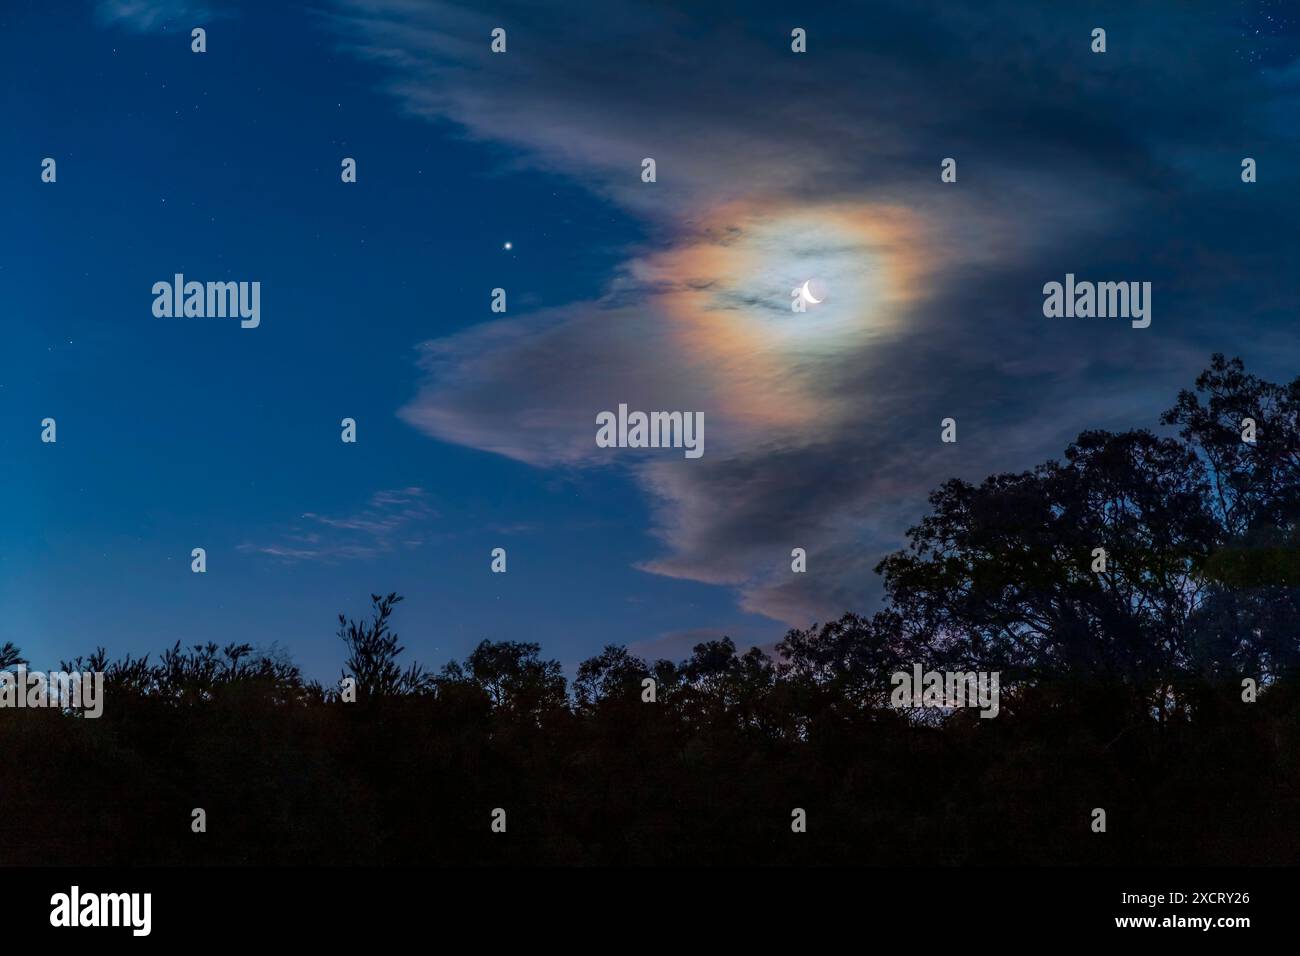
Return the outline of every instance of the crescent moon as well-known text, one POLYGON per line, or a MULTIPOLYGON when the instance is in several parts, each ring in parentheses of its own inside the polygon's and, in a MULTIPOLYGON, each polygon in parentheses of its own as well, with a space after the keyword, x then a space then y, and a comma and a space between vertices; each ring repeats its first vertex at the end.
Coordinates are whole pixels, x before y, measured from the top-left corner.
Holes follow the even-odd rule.
POLYGON ((806 301, 812 304, 819 304, 822 300, 813 297, 809 289, 809 284, 811 280, 807 280, 801 287, 801 295, 804 297, 806 301))

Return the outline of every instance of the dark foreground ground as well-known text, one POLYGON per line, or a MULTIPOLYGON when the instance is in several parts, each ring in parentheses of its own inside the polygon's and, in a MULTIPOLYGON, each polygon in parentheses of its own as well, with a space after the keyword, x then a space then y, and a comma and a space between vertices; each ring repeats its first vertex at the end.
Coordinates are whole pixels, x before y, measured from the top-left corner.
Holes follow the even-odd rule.
POLYGON ((1248 705, 1233 687, 1200 687, 1195 712, 1164 720, 1135 717, 1122 688, 1042 687, 1005 699, 996 720, 965 712, 937 726, 919 726, 891 712, 781 685, 746 699, 736 688, 662 693, 656 703, 642 703, 639 684, 579 707, 497 701, 476 685, 349 703, 285 698, 272 686, 250 681, 226 684, 201 703, 141 697, 116 700, 97 721, 44 711, 0 711, 0 798, 5 824, 0 863, 33 865, 240 864, 1155 864, 1293 864, 1300 860, 1300 707, 1293 687, 1279 683, 1248 705), (806 810, 807 832, 791 832, 793 809, 806 810), (1106 833, 1093 832, 1093 809, 1106 810, 1106 833), (206 832, 192 832, 193 809, 206 812, 206 832), (505 833, 491 830, 496 808, 505 810, 505 833))

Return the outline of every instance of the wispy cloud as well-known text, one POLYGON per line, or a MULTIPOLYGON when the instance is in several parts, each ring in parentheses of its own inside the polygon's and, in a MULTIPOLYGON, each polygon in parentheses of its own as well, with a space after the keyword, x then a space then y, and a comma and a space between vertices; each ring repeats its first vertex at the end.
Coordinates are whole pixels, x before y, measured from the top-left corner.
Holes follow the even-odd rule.
POLYGON ((119 26, 141 33, 153 32, 174 25, 183 25, 187 29, 205 24, 213 18, 215 12, 211 4, 198 0, 98 0, 95 9, 96 18, 101 24, 119 26))
POLYGON ((789 18, 755 9, 743 20, 620 0, 602 6, 501 4, 489 14, 452 3, 397 0, 339 0, 326 18, 344 48, 387 67, 387 89, 408 112, 517 149, 518 161, 572 178, 646 220, 653 238, 624 262, 601 299, 508 318, 420 345, 424 382, 400 415, 426 434, 547 467, 622 467, 650 498, 661 555, 646 555, 643 571, 734 587, 744 608, 796 625, 866 605, 877 587, 870 569, 924 508, 925 492, 948 477, 1022 468, 1057 452, 1081 427, 1146 425, 1221 341, 1225 308, 1239 327, 1296 300, 1294 289, 1266 278, 1286 275, 1295 199, 1274 193, 1275 205, 1231 213, 1257 217, 1249 231, 1205 229, 1204 209, 1222 212, 1224 186, 1184 172, 1210 168, 1230 183, 1237 163, 1219 144, 1248 143, 1259 152, 1286 141, 1276 107, 1290 93, 1224 53, 1234 24, 1168 5, 1156 17, 1118 6, 1107 17, 1114 52, 1090 59, 1087 30, 1032 2, 875 4, 869 29, 846 39, 829 25, 811 31, 809 55, 788 53, 789 18), (1068 271, 1156 283, 1153 329, 1044 322, 1040 286, 1068 271), (698 462, 595 448, 595 414, 625 401, 633 408, 705 411, 707 452, 698 462), (826 287, 825 303, 802 316, 789 313, 790 288, 811 277, 826 287), (489 53, 489 30, 508 28, 510 53, 489 53), (940 419, 959 419, 958 444, 938 443, 940 419), (958 184, 939 183, 939 160, 958 158, 958 184), (808 574, 790 574, 790 548, 808 549, 808 574), (659 182, 640 182, 640 160, 655 157, 659 182), (1267 250, 1236 237, 1264 233, 1277 238, 1267 250), (1234 277, 1257 276, 1246 299, 1234 277))
POLYGON ((417 547, 424 543, 427 524, 438 516, 427 500, 427 493, 417 486, 401 489, 379 491, 372 496, 367 506, 351 514, 337 516, 308 512, 270 543, 245 543, 239 546, 242 551, 264 554, 290 562, 311 561, 330 563, 351 559, 368 559, 383 553, 417 547))

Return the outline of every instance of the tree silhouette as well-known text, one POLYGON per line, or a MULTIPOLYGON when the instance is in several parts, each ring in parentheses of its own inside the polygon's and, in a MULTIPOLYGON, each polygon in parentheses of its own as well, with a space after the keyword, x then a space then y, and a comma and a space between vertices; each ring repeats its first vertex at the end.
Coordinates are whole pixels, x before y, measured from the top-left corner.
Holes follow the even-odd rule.
POLYGON ((642 680, 650 675, 650 669, 646 662, 630 654, 626 648, 616 645, 608 645, 600 654, 584 661, 579 665, 574 683, 574 698, 579 707, 588 708, 608 699, 629 698, 640 694, 642 680))
POLYGON ((435 683, 443 687, 456 683, 469 684, 485 694, 494 708, 520 716, 535 716, 548 710, 566 705, 566 685, 559 662, 540 660, 540 644, 508 641, 492 642, 484 640, 471 652, 464 665, 452 662, 445 666, 435 683))
POLYGON ((404 670, 395 659, 406 650, 399 642, 398 636, 390 630, 389 621, 394 608, 403 598, 393 592, 384 597, 372 594, 373 617, 369 625, 346 618, 340 613, 338 636, 344 641, 349 653, 342 676, 355 678, 359 699, 418 693, 431 687, 431 679, 419 664, 413 663, 404 670))
POLYGON ((7 641, 2 645, 0 645, 0 669, 3 669, 20 665, 24 665, 29 662, 22 657, 20 649, 11 642, 7 641))

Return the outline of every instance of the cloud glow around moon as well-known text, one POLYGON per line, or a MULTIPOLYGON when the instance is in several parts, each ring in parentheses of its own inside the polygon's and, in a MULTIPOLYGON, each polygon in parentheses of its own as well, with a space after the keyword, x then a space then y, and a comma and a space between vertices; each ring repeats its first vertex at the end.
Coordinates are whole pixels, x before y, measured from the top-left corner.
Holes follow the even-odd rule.
POLYGON ((638 262, 638 277, 660 289, 679 332, 688 333, 694 346, 731 355, 780 348, 798 351, 850 346, 865 338, 889 334, 925 289, 925 228, 916 215, 894 206, 857 203, 819 206, 783 206, 733 205, 717 210, 697 225, 695 235, 638 262), (818 305, 791 324, 792 288, 805 303, 818 305), (834 288, 833 300, 825 293, 834 288))
POLYGON ((817 372, 824 361, 900 331, 911 307, 927 290, 926 227, 917 215, 900 207, 866 202, 815 204, 746 202, 717 207, 691 223, 691 231, 668 248, 636 260, 628 274, 641 288, 650 288, 668 323, 660 329, 671 351, 682 355, 715 396, 719 412, 734 426, 802 428, 826 415, 825 383, 817 372), (800 314, 792 309, 797 298, 817 300, 800 314))

